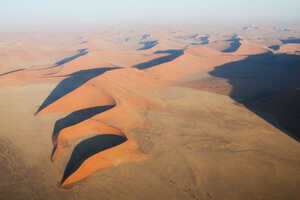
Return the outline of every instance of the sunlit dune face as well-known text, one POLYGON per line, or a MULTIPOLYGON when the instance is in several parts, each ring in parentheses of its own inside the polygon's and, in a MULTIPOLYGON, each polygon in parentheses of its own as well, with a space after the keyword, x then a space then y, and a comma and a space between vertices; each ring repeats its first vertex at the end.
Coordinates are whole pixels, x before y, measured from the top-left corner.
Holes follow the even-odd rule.
POLYGON ((18 81, 22 84, 28 84, 51 81, 58 82, 53 90, 45 99, 36 111, 35 115, 43 115, 58 112, 66 112, 70 114, 56 121, 53 128, 52 139, 53 147, 51 155, 51 159, 54 163, 59 156, 71 150, 69 144, 86 135, 95 134, 95 141, 91 138, 81 142, 75 148, 69 162, 60 182, 60 187, 65 187, 78 181, 83 179, 101 169, 118 165, 125 162, 135 161, 145 157, 140 151, 134 139, 129 136, 123 131, 131 127, 135 127, 143 121, 141 115, 145 109, 152 107, 151 102, 146 100, 149 92, 161 87, 163 82, 156 80, 133 68, 124 69, 112 66, 98 59, 96 55, 102 52, 91 53, 86 50, 80 50, 74 55, 66 58, 57 62, 53 65, 42 66, 38 66, 31 69, 26 68, 9 72, 2 74, 4 79, 18 81), (127 116, 123 113, 131 113, 127 116), (99 68, 92 67, 99 66, 99 68))

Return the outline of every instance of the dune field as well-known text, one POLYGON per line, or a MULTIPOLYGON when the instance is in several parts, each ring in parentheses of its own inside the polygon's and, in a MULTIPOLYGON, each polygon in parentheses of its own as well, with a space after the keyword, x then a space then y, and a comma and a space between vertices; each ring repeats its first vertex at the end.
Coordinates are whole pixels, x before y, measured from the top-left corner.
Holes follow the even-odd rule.
POLYGON ((295 26, 287 28, 249 25, 223 31, 207 30, 203 27, 182 29, 170 28, 151 30, 144 29, 100 28, 84 32, 22 33, 18 34, 0 33, 0 114, 0 166, 0 199, 150 199, 221 199, 226 200, 245 199, 300 199, 300 190, 300 29, 295 26))

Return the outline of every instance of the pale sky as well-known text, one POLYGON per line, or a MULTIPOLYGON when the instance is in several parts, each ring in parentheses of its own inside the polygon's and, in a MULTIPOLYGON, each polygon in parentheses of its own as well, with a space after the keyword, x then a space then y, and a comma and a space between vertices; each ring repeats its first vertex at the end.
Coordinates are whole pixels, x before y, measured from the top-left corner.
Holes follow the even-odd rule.
POLYGON ((1 0, 0 9, 0 27, 13 26, 17 26, 45 24, 82 23, 117 23, 141 21, 154 21, 175 22, 178 20, 182 21, 199 20, 270 20, 293 20, 300 21, 300 0, 146 0, 109 0, 105 1, 101 0, 1 0))

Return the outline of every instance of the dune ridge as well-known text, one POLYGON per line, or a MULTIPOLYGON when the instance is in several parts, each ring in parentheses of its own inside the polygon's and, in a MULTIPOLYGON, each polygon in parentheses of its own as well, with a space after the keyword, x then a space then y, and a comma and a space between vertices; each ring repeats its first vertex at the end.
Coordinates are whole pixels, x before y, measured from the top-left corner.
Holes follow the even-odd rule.
POLYGON ((80 50, 78 54, 57 62, 51 67, 45 67, 33 70, 26 69, 5 74, 3 78, 22 81, 22 84, 30 84, 34 82, 44 82, 52 80, 59 83, 39 107, 34 115, 38 116, 43 114, 58 112, 71 112, 68 115, 56 121, 52 134, 52 140, 53 148, 50 158, 53 163, 60 155, 70 151, 69 142, 74 143, 84 135, 95 134, 102 138, 106 138, 113 143, 101 144, 101 140, 96 139, 93 146, 93 153, 83 148, 89 139, 79 142, 75 147, 59 183, 59 187, 67 188, 97 171, 104 168, 115 166, 121 163, 140 160, 146 157, 140 150, 136 142, 126 131, 143 123, 142 112, 149 107, 157 108, 158 103, 149 102, 148 93, 155 90, 166 83, 163 81, 155 80, 144 72, 133 68, 109 67, 104 63, 101 68, 81 67, 78 72, 75 66, 83 62, 88 54, 86 50, 80 50), (135 85, 133 81, 130 83, 128 79, 134 80, 145 84, 141 85, 135 85), (85 157, 84 159, 76 160, 78 156, 78 149, 82 149, 79 157, 85 157), (129 118, 121 113, 132 113, 129 118), (53 69, 59 67, 59 71, 53 69), (102 149, 100 145, 104 145, 102 149), (125 85, 121 86, 123 82, 125 85))
MULTIPOLYGON (((118 125, 114 125, 114 122, 118 123, 115 116, 120 115, 119 119, 124 123, 122 128, 127 128, 131 126, 135 126, 136 120, 140 121, 143 118, 138 114, 143 107, 149 107, 147 102, 140 97, 135 96, 136 105, 131 104, 126 106, 122 99, 132 99, 132 97, 125 97, 129 94, 118 86, 109 89, 111 91, 115 89, 119 95, 113 97, 108 93, 108 88, 104 88, 100 85, 109 84, 105 77, 93 72, 93 78, 89 79, 89 74, 83 73, 79 73, 82 78, 78 80, 90 79, 74 87, 74 82, 71 84, 66 83, 67 78, 60 82, 56 88, 64 88, 62 93, 58 90, 54 89, 52 93, 46 98, 44 102, 38 110, 36 114, 45 114, 53 112, 67 112, 74 111, 64 118, 57 121, 53 131, 53 149, 51 157, 52 162, 56 159, 59 154, 64 152, 64 146, 68 141, 80 136, 91 133, 99 135, 116 135, 126 139, 123 144, 118 144, 118 146, 112 146, 100 152, 95 153, 82 162, 80 166, 72 173, 63 176, 60 186, 65 187, 86 177, 100 169, 117 165, 117 164, 141 159, 145 157, 140 151, 135 141, 124 132, 117 128, 118 125), (128 113, 129 108, 135 109, 137 113, 132 120, 123 120, 120 112, 128 113), (102 162, 103 158, 107 161, 102 162), (113 159, 115 156, 117 160, 113 159), (93 105, 96 107, 91 107, 93 105)), ((116 70, 122 70, 128 75, 134 73, 132 69, 117 69, 113 68, 112 72, 116 70)), ((114 75, 106 75, 110 79, 114 75)), ((121 77, 127 77, 121 75, 121 77)), ((134 89, 134 87, 129 88, 134 89)))

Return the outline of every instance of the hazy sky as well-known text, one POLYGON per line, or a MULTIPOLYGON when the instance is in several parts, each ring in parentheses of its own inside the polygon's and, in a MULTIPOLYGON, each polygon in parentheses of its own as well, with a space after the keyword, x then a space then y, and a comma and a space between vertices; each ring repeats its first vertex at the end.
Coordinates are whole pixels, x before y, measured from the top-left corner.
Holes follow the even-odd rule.
POLYGON ((77 23, 120 23, 126 21, 161 21, 168 22, 166 21, 201 20, 274 20, 300 20, 300 0, 105 0, 14 0, 1 0, 0 11, 0 24, 3 28, 8 25, 13 26, 46 24, 77 23))

